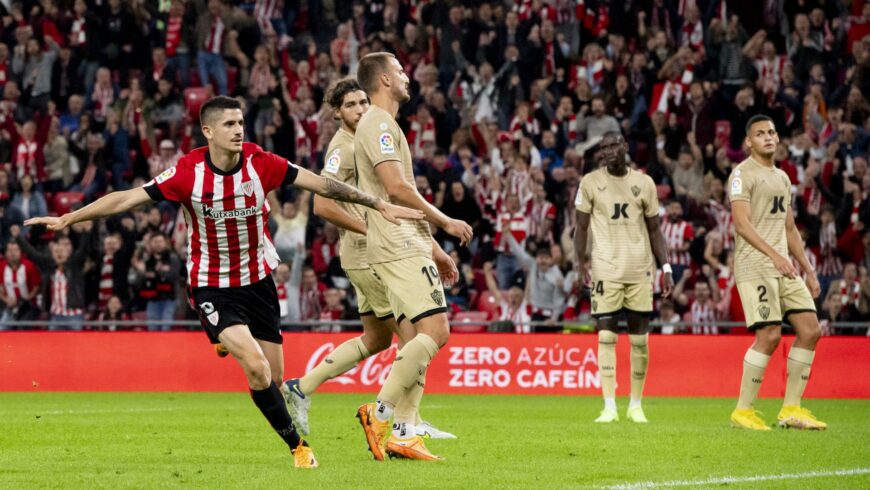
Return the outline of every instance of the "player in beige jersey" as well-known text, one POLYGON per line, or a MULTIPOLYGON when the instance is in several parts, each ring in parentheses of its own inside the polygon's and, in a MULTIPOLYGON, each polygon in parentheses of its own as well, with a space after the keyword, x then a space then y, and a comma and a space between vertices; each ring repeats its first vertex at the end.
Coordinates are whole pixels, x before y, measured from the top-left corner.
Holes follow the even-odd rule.
MULTIPOLYGON (((323 383, 352 369, 361 361, 390 347, 394 331, 399 336, 399 349, 416 334, 409 320, 398 326, 388 300, 385 287, 369 267, 366 258, 366 227, 364 211, 357 205, 314 196, 314 210, 316 214, 338 226, 341 238, 339 253, 341 264, 357 294, 358 309, 363 325, 363 335, 349 340, 338 346, 320 363, 302 377, 287 380, 281 388, 290 412, 303 435, 309 434, 308 414, 313 392, 323 383)), ((353 140, 358 122, 369 106, 369 99, 354 78, 345 78, 334 83, 327 91, 324 103, 331 107, 340 126, 328 147, 321 175, 352 186, 357 186, 353 150, 353 140)), ((417 414, 416 430, 418 434, 424 433, 433 438, 454 438, 452 434, 439 430, 427 422, 420 421, 417 414)), ((436 252, 447 257, 440 248, 436 252)))
MULTIPOLYGON (((449 337, 449 329, 444 292, 440 277, 444 268, 439 269, 433 261, 433 241, 428 224, 403 222, 401 226, 390 228, 373 213, 367 213, 367 258, 369 265, 385 285, 392 310, 410 319, 418 334, 400 350, 375 404, 363 404, 357 412, 370 449, 375 459, 382 460, 389 454, 417 459, 438 459, 425 448, 421 437, 406 437, 414 432, 405 429, 414 423, 414 411, 422 392, 427 366, 449 337), (392 435, 390 430, 393 414, 395 418, 392 435)), ((360 60, 357 76, 360 85, 371 98, 372 105, 359 122, 354 141, 354 151, 360 189, 369 189, 377 195, 392 202, 400 202, 424 212, 427 220, 466 243, 472 239, 472 229, 467 223, 447 217, 423 198, 416 190, 409 145, 395 118, 401 104, 410 100, 408 78, 397 59, 390 53, 379 52, 366 55, 360 60)))
POLYGON ((604 407, 596 423, 611 423, 619 420, 615 399, 616 380, 615 374, 618 315, 625 311, 631 347, 631 396, 627 417, 635 423, 647 423, 641 404, 648 363, 649 317, 653 309, 653 278, 657 260, 664 273, 664 296, 668 296, 673 286, 672 271, 667 261, 667 246, 659 226, 659 204, 655 185, 650 177, 629 168, 626 161, 627 144, 619 132, 607 132, 601 141, 599 155, 605 166, 589 173, 581 180, 575 201, 576 212, 575 252, 578 270, 583 278, 589 227, 592 235, 591 276, 592 316, 597 319, 599 340, 598 359, 604 407))
POLYGON ((815 272, 807 260, 800 235, 795 225, 791 205, 791 184, 786 174, 774 166, 773 157, 779 138, 771 118, 757 114, 747 122, 745 143, 751 150, 750 157, 735 168, 730 177, 728 186, 734 224, 736 248, 734 262, 735 278, 749 329, 755 332, 755 341, 744 357, 740 394, 736 408, 731 415, 732 426, 757 430, 770 430, 752 406, 760 388, 764 371, 781 338, 781 326, 784 320, 794 327, 796 338, 790 349, 787 362, 787 382, 783 406, 778 416, 779 426, 807 429, 823 429, 827 426, 799 404, 807 383, 816 345, 821 333, 813 299, 819 295, 820 287, 815 272), (788 253, 794 256, 806 276, 806 283, 802 283, 788 253))

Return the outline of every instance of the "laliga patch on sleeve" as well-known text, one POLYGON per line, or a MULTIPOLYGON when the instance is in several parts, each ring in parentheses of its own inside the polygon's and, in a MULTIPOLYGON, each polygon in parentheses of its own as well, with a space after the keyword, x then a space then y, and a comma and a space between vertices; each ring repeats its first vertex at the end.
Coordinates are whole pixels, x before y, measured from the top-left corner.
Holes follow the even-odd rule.
POLYGON ((737 195, 742 194, 742 179, 738 178, 734 178, 732 182, 731 189, 731 194, 733 195, 737 195))
POLYGON ((385 132, 379 136, 379 140, 380 150, 382 154, 393 154, 396 152, 394 139, 391 134, 385 132))
POLYGON ((341 160, 337 150, 328 158, 324 166, 324 171, 335 174, 337 173, 340 167, 341 160))
POLYGON ((159 174, 155 179, 156 183, 160 184, 166 181, 175 175, 176 171, 176 167, 174 166, 159 174))

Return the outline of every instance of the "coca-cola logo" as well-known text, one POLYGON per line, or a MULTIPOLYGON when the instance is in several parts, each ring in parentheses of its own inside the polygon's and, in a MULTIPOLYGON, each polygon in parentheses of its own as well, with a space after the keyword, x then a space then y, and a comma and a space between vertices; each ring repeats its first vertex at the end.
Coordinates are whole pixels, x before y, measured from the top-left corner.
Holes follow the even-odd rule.
MULTIPOLYGON (((343 385, 382 386, 390 372, 396 354, 397 344, 393 344, 387 349, 369 357, 345 373, 327 381, 327 383, 337 383, 343 385)), ((329 342, 323 344, 313 352, 306 365, 306 372, 310 371, 329 356, 337 346, 333 343, 329 342)))

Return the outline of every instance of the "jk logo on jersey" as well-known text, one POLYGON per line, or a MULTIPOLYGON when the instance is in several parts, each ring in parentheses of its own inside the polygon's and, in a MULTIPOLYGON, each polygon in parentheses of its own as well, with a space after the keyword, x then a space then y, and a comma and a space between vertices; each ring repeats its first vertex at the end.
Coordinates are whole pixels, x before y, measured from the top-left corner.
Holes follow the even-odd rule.
POLYGON ((611 219, 629 218, 627 211, 628 203, 614 203, 614 213, 611 219))
POLYGON ((779 212, 785 213, 784 200, 786 196, 774 196, 773 200, 772 207, 770 214, 776 214, 779 212))

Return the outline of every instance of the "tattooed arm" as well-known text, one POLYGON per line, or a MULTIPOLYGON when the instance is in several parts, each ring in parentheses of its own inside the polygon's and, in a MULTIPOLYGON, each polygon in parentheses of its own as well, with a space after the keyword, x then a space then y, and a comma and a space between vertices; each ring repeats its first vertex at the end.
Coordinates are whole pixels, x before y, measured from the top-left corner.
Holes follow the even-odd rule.
POLYGON ((295 185, 319 195, 334 200, 355 203, 377 210, 389 221, 395 224, 399 223, 398 219, 422 219, 425 215, 420 211, 394 205, 376 197, 360 191, 351 186, 326 177, 320 176, 299 167, 297 178, 293 181, 295 185))

